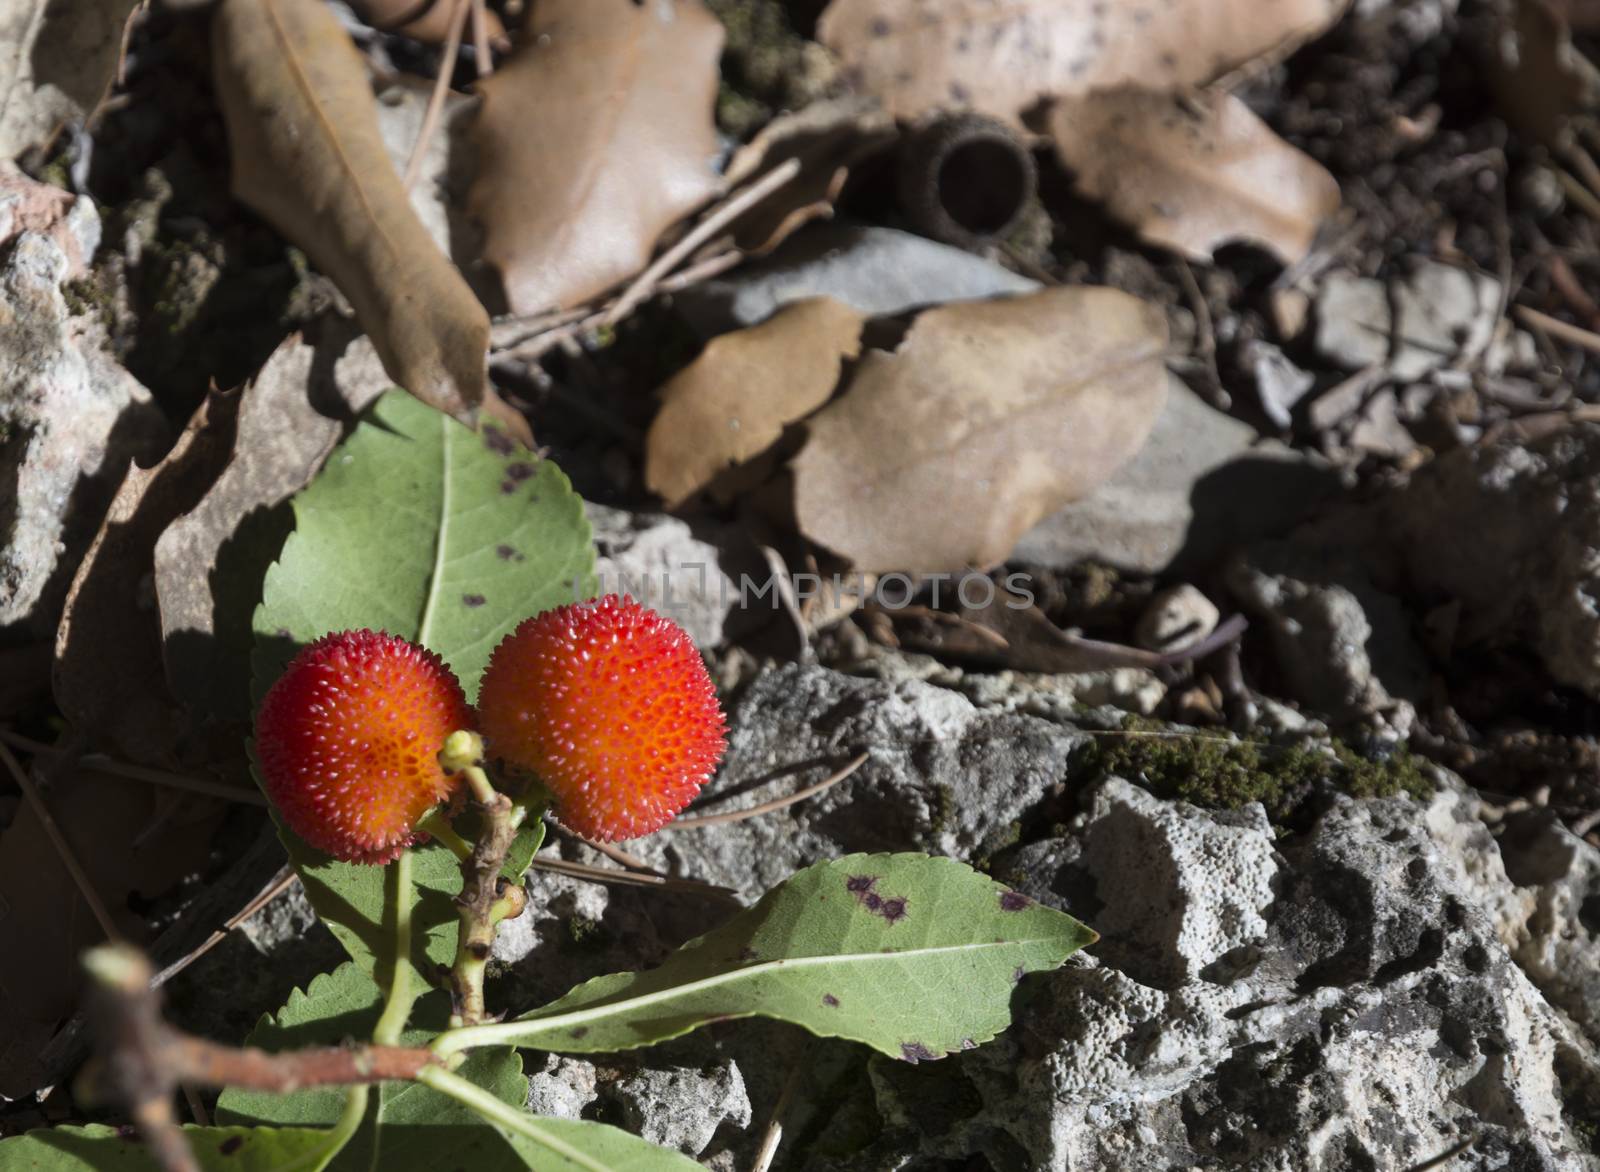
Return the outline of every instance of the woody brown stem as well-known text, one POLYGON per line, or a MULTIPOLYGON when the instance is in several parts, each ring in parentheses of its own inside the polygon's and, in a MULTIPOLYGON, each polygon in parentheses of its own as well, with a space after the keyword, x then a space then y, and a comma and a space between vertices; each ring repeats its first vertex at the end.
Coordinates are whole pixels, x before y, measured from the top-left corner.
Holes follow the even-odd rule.
POLYGON ((391 1080, 414 1081, 423 1069, 440 1061, 426 1048, 386 1046, 325 1047, 280 1053, 220 1045, 175 1029, 161 1019, 159 993, 151 986, 152 968, 142 953, 128 945, 107 945, 92 950, 84 960, 92 978, 88 1006, 100 1049, 100 1061, 87 1075, 85 1088, 88 1098, 124 1104, 163 1172, 198 1172, 198 1165, 178 1124, 172 1106, 174 1091, 181 1081, 216 1087, 233 1086, 283 1093, 309 1086, 365 1084, 391 1080))
POLYGON ((457 733, 450 740, 439 757, 444 767, 460 772, 481 815, 482 826, 470 856, 462 860, 463 889, 456 901, 459 915, 458 946, 451 972, 455 1003, 451 1026, 480 1024, 485 1020, 484 977, 498 924, 521 913, 527 900, 522 886, 503 880, 501 871, 517 831, 518 821, 513 800, 493 787, 481 765, 483 745, 475 735, 457 733))

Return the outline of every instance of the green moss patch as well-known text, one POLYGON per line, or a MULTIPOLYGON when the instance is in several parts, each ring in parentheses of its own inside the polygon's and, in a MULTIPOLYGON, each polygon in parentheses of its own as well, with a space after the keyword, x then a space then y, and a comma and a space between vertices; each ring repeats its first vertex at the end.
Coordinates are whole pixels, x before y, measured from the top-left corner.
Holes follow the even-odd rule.
POLYGON ((1422 760, 1402 747, 1381 756, 1365 756, 1338 739, 1312 746, 1279 746, 1260 738, 1238 739, 1208 732, 1177 732, 1155 723, 1131 719, 1119 730, 1096 734, 1095 743, 1083 756, 1083 777, 1117 776, 1144 786, 1158 796, 1207 808, 1235 809, 1252 802, 1261 802, 1273 823, 1285 823, 1315 790, 1329 787, 1360 799, 1406 795, 1425 799, 1435 788, 1422 760))

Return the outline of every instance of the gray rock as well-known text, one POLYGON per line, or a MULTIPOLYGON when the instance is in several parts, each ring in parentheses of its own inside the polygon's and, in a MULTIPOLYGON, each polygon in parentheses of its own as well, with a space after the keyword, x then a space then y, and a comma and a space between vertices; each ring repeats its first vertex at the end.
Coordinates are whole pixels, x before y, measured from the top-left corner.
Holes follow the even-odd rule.
POLYGON ((1038 283, 970 253, 908 233, 887 228, 829 224, 812 227, 798 234, 769 259, 739 269, 735 274, 702 282, 676 295, 674 305, 698 333, 705 337, 759 323, 785 304, 819 295, 830 296, 870 315, 895 314, 924 306, 1028 292, 1039 289, 1038 283))
POLYGON ((1186 386, 1174 378, 1165 409, 1143 449, 1089 497, 1065 507, 1023 534, 1012 554, 1015 561, 1062 569, 1088 557, 1134 571, 1153 573, 1205 566, 1230 548, 1287 530, 1336 489, 1336 477, 1326 465, 1280 443, 1259 441, 1253 428, 1207 405, 1186 386))
POLYGON ((963 695, 921 682, 890 683, 847 676, 821 668, 790 665, 763 673, 751 684, 732 713, 728 754, 713 790, 693 808, 702 813, 752 806, 819 780, 864 750, 869 758, 849 779, 773 818, 758 818, 704 829, 666 830, 629 847, 669 871, 729 886, 751 899, 811 862, 855 851, 918 850, 961 858, 985 856, 1015 840, 1019 823, 1066 776, 1069 757, 1088 737, 1039 718, 980 709, 963 695))
POLYGON ((738 1129, 749 1126, 753 1111, 737 1064, 724 1058, 706 1067, 645 1068, 608 1086, 607 1095, 620 1105, 627 1128, 649 1141, 694 1156, 700 1155, 711 1143, 719 1127, 726 1121, 738 1129))
POLYGON ((1427 662, 1411 636, 1408 614, 1397 599, 1376 589, 1358 561, 1336 548, 1284 541, 1262 543, 1229 562, 1224 577, 1245 611, 1265 622, 1293 698, 1337 721, 1363 720, 1384 712, 1396 713, 1393 721, 1403 733, 1411 721, 1395 712, 1400 701, 1412 706, 1425 696, 1428 677, 1427 662))
POLYGON ((1427 804, 1402 799, 1336 803, 1307 832, 1278 840, 1258 813, 1221 817, 1159 802, 1116 780, 1106 782, 1070 833, 997 859, 996 872, 1036 896, 1086 915, 1106 937, 1059 971, 1028 980, 1018 1026, 996 1042, 927 1069, 874 1060, 872 1086, 885 1133, 850 1159, 812 1159, 802 1167, 907 1169, 980 1160, 991 1168, 1088 1172, 1226 1167, 1263 1172, 1330 1172, 1355 1168, 1403 1170, 1456 1149, 1453 1166, 1474 1172, 1519 1168, 1571 1172, 1600 1168, 1581 1131, 1600 1107, 1597 1053, 1515 964, 1498 932, 1498 894, 1515 892, 1469 798, 1448 786, 1427 804))
POLYGON ((742 607, 741 577, 747 574, 757 590, 764 586, 768 571, 747 537, 737 530, 700 524, 698 530, 683 520, 665 514, 637 513, 586 502, 586 512, 593 528, 598 555, 595 569, 603 592, 629 593, 679 623, 700 648, 711 648, 770 619, 773 611, 742 607))
POLYGON ((1387 291, 1382 282, 1337 269, 1325 277, 1318 290, 1315 302, 1315 347, 1322 356, 1349 370, 1358 370, 1384 361, 1388 355, 1392 316, 1387 291))
POLYGON ((585 1108, 599 1099, 596 1068, 591 1062, 548 1053, 543 1068, 530 1073, 527 1109, 534 1114, 566 1119, 582 1119, 585 1108))
POLYGON ((1099 958, 1145 985, 1168 989, 1190 983, 1234 951, 1262 943, 1267 926, 1263 913, 1274 900, 1273 883, 1277 873, 1272 832, 1262 807, 1255 803, 1238 812, 1207 814, 1186 805, 1162 801, 1145 790, 1116 778, 1097 789, 1087 820, 1095 832, 1087 836, 1082 861, 1104 904, 1094 920, 1104 939, 1099 958))
POLYGON ((0 351, 6 358, 0 377, 0 595, 0 631, 15 629, 35 637, 53 632, 60 604, 77 564, 132 459, 158 456, 168 436, 165 423, 146 390, 105 352, 98 328, 70 316, 59 286, 70 270, 70 260, 59 244, 45 235, 25 230, 0 262, 0 351))
MULTIPOLYGON (((1416 380, 1460 356, 1478 356, 1487 353, 1498 320, 1501 287, 1492 277, 1433 261, 1423 261, 1405 278, 1389 285, 1340 270, 1326 276, 1317 294, 1315 348, 1325 357, 1351 371, 1382 364, 1391 376, 1403 382, 1416 380)), ((1491 367, 1503 366, 1507 352, 1502 350, 1491 367)))
POLYGON ((1457 645, 1526 643, 1534 648, 1555 680, 1600 697, 1600 526, 1600 425, 1582 424, 1532 442, 1506 441, 1454 451, 1417 469, 1407 485, 1364 505, 1351 505, 1299 530, 1292 540, 1307 550, 1345 548, 1380 586, 1460 602, 1457 645))
POLYGON ((1531 817, 1532 826, 1509 830, 1502 842, 1507 872, 1517 881, 1526 884, 1527 903, 1512 904, 1507 920, 1513 927, 1509 933, 1517 962, 1555 1005, 1567 1013, 1600 1045, 1600 850, 1541 813, 1531 817))
POLYGON ((1162 652, 1180 651, 1199 643, 1214 631, 1220 619, 1220 613, 1216 605, 1193 585, 1185 583, 1161 591, 1152 598, 1136 625, 1135 640, 1139 646, 1162 652))
POLYGON ((1259 403, 1270 422, 1280 430, 1287 431, 1293 424, 1292 412, 1314 385, 1315 378, 1289 360, 1278 346, 1253 338, 1241 350, 1241 361, 1254 378, 1259 403))

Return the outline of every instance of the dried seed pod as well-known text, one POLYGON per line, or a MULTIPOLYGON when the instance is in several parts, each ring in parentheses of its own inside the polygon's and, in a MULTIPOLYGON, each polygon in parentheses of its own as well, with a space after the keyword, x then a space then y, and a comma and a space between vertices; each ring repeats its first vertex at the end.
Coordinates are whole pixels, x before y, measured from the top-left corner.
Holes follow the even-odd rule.
POLYGON ((1035 193, 1038 175, 1032 154, 1016 132, 1004 123, 978 114, 964 113, 930 122, 915 130, 903 143, 898 164, 897 187, 900 204, 915 228, 929 237, 967 248, 1001 239, 1014 229, 1035 193))

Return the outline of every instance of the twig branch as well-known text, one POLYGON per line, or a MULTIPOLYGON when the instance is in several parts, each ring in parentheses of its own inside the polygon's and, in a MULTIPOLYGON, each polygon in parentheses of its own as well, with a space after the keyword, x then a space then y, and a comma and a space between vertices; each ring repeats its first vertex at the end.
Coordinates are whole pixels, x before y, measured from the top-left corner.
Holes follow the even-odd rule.
POLYGON ((790 806, 822 792, 849 777, 865 763, 869 756, 868 752, 862 752, 839 770, 822 781, 787 796, 769 801, 747 809, 694 817, 680 817, 669 824, 669 829, 694 829, 746 820, 790 806))
POLYGON ((614 325, 650 296, 659 282, 698 248, 752 207, 795 178, 801 169, 799 159, 788 159, 722 204, 641 272, 601 317, 601 325, 614 325))
POLYGON ((101 1062, 90 1075, 86 1088, 89 1098, 116 1101, 126 1107, 163 1172, 198 1172, 200 1166, 184 1138, 173 1111, 173 1092, 180 1083, 243 1087, 280 1093, 316 1085, 361 1085, 390 1080, 415 1081, 424 1069, 438 1064, 439 1058, 428 1048, 385 1046, 326 1047, 273 1054, 259 1049, 226 1047, 172 1028, 161 1019, 159 994, 152 986, 152 969, 146 956, 127 944, 109 944, 92 949, 84 959, 91 978, 87 1008, 101 1048, 101 1062))
POLYGON ((470 0, 455 0, 446 42, 440 62, 439 71, 402 179, 402 187, 409 192, 418 176, 431 139, 439 119, 459 52, 471 7, 470 0))
MULTIPOLYGON (((118 761, 103 754, 93 753, 77 757, 78 764, 89 770, 215 797, 234 802, 266 806, 268 800, 257 790, 118 761)), ((0 742, 34 755, 58 755, 63 752, 60 748, 27 737, 8 729, 0 729, 0 742)))
POLYGON ((121 934, 59 827, 33 780, 4 742, 0 740, 0 761, 10 773, 37 817, 66 869, 107 938, 114 941, 121 938, 121 934))

